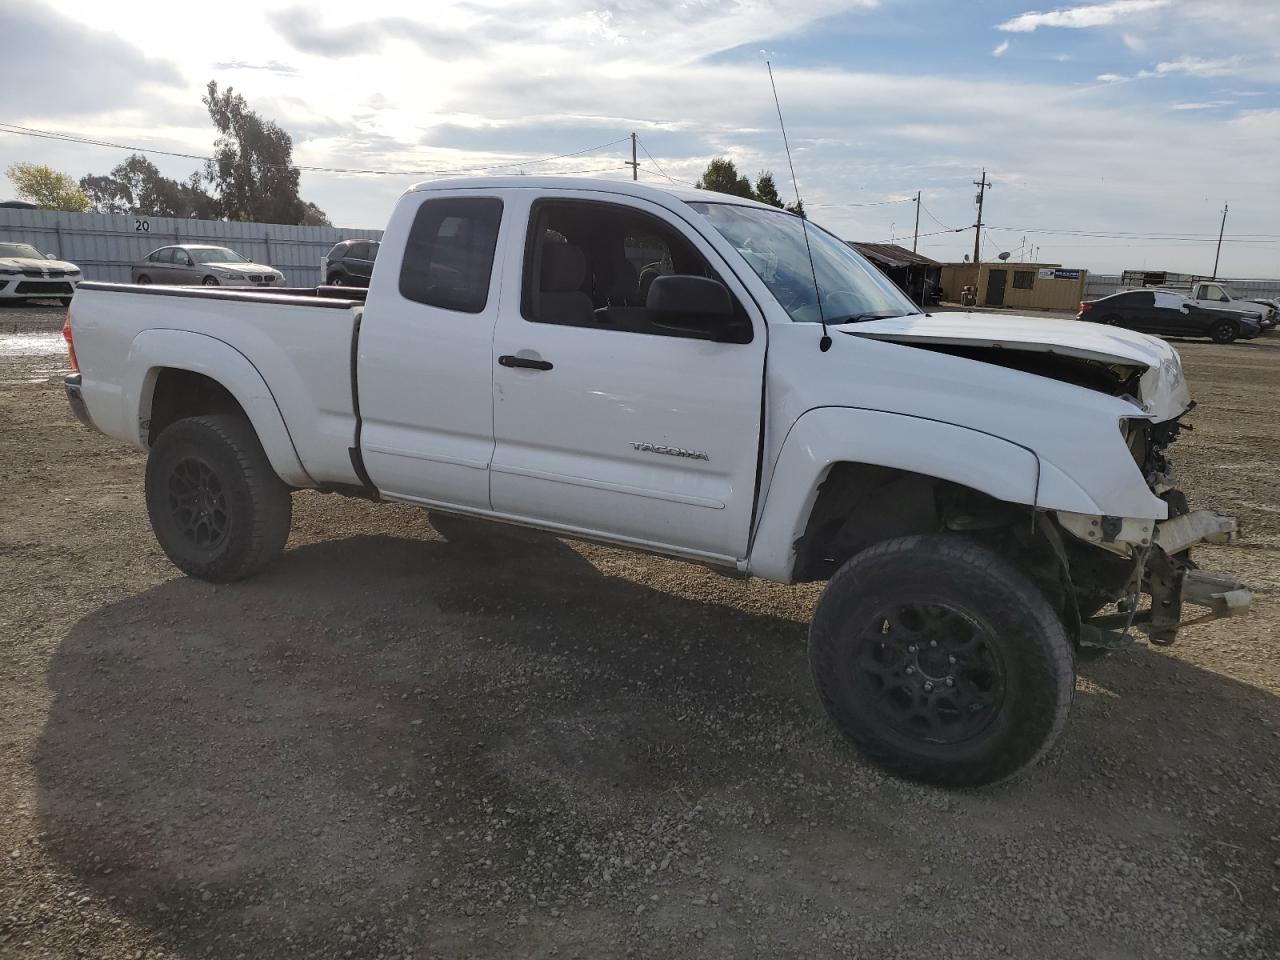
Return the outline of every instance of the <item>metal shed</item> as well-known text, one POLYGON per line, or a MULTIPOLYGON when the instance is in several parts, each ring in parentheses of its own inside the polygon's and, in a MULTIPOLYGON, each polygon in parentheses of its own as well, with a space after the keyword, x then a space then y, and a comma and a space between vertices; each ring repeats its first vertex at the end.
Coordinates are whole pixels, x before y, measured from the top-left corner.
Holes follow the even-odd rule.
POLYGON ((942 264, 928 257, 894 244, 845 241, 852 247, 872 262, 909 296, 915 303, 923 305, 928 302, 935 302, 940 295, 942 264))

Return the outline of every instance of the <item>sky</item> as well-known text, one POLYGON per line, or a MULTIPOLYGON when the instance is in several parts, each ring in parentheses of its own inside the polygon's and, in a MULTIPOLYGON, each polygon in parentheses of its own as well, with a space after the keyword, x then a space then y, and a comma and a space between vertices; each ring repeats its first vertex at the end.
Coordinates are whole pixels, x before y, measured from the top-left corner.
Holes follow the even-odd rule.
MULTIPOLYGON (((957 260, 974 249, 975 185, 984 168, 991 183, 984 212, 983 259, 1003 253, 1102 272, 1137 268, 1209 273, 1224 205, 1229 205, 1220 274, 1238 277, 1280 277, 1280 3, 1275 0, 1120 0, 1052 5, 1002 0, 481 0, 342 4, 277 0, 160 7, 103 0, 1 0, 0 123, 205 157, 215 136, 200 98, 210 78, 235 89, 292 135, 298 165, 384 173, 303 171, 301 192, 341 227, 380 227, 406 186, 455 172, 585 173, 611 179, 630 178, 630 132, 640 137, 640 178, 646 182, 695 181, 712 157, 730 157, 748 177, 771 169, 785 197, 793 193, 765 60, 771 61, 790 140, 799 191, 812 218, 847 240, 911 242, 920 191, 919 251, 941 260, 957 260)), ((129 151, 1 132, 0 170, 17 160, 44 163, 75 176, 106 172, 129 151)), ((147 153, 168 176, 186 178, 200 161, 147 153)))

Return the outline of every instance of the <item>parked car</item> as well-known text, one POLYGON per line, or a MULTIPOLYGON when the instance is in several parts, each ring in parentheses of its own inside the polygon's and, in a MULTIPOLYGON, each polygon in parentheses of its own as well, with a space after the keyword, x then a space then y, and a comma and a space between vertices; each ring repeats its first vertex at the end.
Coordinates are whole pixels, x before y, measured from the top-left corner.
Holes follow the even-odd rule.
POLYGON ((1280 322, 1280 298, 1257 298, 1245 302, 1269 308, 1271 312, 1263 317, 1261 325, 1264 330, 1276 327, 1280 322))
POLYGON ((82 278, 79 266, 43 253, 27 243, 0 242, 0 301, 20 301, 31 298, 56 298, 68 304, 82 278))
POLYGON ((810 628, 810 665, 820 699, 838 729, 876 761, 901 775, 952 786, 1000 781, 1037 762, 1062 730, 1075 686, 1076 646, 1125 644, 1121 631, 1137 625, 1159 644, 1175 640, 1187 604, 1206 608, 1205 619, 1246 612, 1252 595, 1235 577, 1198 570, 1187 552, 1195 542, 1231 540, 1235 521, 1186 507, 1165 455, 1192 403, 1177 351, 1152 336, 1071 321, 981 314, 928 316, 853 249, 812 223, 765 204, 692 188, 555 177, 496 177, 422 183, 401 196, 386 231, 382 261, 366 301, 313 291, 219 297, 216 291, 178 290, 84 283, 64 327, 75 371, 65 384, 72 410, 86 425, 148 452, 144 497, 158 544, 186 574, 219 583, 254 575, 282 551, 290 532, 291 490, 307 488, 420 505, 653 552, 781 582, 828 581, 810 628), (1098 614, 1112 601, 1128 602, 1126 613, 1098 614))
POLYGON ((321 283, 334 286, 347 286, 368 287, 380 244, 377 240, 353 239, 339 242, 333 246, 320 262, 321 283))
POLYGON ((1183 337, 1208 337, 1219 343, 1229 343, 1239 338, 1250 339, 1261 333, 1261 309, 1251 314, 1238 310, 1224 310, 1205 307, 1182 294, 1156 290, 1131 290, 1117 293, 1097 300, 1081 302, 1077 319, 1122 327, 1146 333, 1183 337))
POLYGON ((274 268, 251 261, 232 249, 220 246, 185 244, 159 248, 131 267, 131 279, 134 284, 193 285, 216 286, 220 285, 285 286, 285 279, 282 273, 274 268))

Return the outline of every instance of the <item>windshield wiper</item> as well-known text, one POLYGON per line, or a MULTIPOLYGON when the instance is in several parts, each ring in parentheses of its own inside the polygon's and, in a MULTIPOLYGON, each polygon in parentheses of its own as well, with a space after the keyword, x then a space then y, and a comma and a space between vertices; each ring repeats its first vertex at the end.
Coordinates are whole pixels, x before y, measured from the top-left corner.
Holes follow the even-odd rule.
POLYGON ((847 315, 828 319, 828 325, 839 325, 866 322, 903 316, 917 315, 918 314, 876 313, 867 312, 847 315))

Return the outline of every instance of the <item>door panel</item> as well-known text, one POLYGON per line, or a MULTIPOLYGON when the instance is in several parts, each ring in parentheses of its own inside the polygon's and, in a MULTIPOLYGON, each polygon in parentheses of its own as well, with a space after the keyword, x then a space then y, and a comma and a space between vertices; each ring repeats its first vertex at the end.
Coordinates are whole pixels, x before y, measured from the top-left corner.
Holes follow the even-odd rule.
POLYGON ((492 338, 500 301, 502 202, 491 194, 474 196, 450 192, 448 196, 425 194, 421 205, 402 202, 387 229, 387 280, 368 297, 368 324, 361 327, 357 370, 362 421, 361 448, 366 470, 378 489, 388 496, 484 509, 489 509, 488 469, 493 448, 492 338))
MULTIPOLYGON (((495 333, 494 358, 508 358, 494 367, 494 456, 491 477, 492 508, 501 513, 729 561, 746 556, 755 489, 766 334, 754 304, 709 245, 697 238, 668 263, 661 246, 665 235, 678 247, 681 222, 658 206, 639 200, 606 203, 585 200, 577 207, 590 209, 575 223, 571 215, 550 232, 585 252, 582 274, 560 271, 565 257, 550 258, 562 274, 547 281, 546 310, 557 322, 534 322, 523 316, 521 303, 508 291, 495 333), (755 330, 750 343, 725 343, 652 331, 645 308, 617 304, 643 303, 644 275, 690 271, 680 266, 692 250, 727 285, 755 330), (610 231, 617 222, 631 225, 610 231)), ((512 265, 536 254, 519 237, 511 237, 506 257, 512 265)), ((531 258, 524 273, 532 280, 531 258)), ((540 244, 548 236, 539 224, 540 244)))

